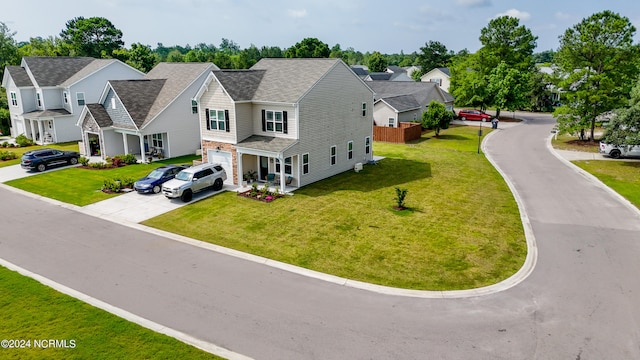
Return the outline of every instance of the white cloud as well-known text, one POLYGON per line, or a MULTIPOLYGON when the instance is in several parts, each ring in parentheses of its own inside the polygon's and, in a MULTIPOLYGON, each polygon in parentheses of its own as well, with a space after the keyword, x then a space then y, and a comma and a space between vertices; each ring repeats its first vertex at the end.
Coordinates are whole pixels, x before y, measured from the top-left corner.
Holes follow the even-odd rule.
POLYGON ((524 21, 529 19, 531 18, 531 14, 527 12, 520 11, 516 9, 510 9, 505 12, 501 13, 500 13, 495 16, 496 18, 498 17, 507 16, 519 19, 524 21))
POLYGON ((307 16, 308 14, 306 10, 305 9, 299 10, 298 10, 289 9, 287 12, 290 17, 297 18, 303 18, 307 16))
POLYGON ((456 4, 466 7, 485 7, 493 5, 491 0, 456 0, 456 4))

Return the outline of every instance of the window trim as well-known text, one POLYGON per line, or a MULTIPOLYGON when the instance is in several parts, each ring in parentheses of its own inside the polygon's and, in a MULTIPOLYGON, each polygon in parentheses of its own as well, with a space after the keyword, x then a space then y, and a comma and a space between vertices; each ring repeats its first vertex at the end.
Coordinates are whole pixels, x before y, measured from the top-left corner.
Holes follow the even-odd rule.
POLYGON ((76 92, 76 98, 78 106, 84 106, 86 103, 85 97, 85 93, 83 92, 76 92))
POLYGON ((11 105, 17 107, 18 105, 17 97, 17 93, 15 91, 11 91, 10 94, 11 105))
POLYGON ((63 91, 63 102, 66 106, 67 105, 69 104, 68 92, 67 91, 63 91))
POLYGON ((365 138, 365 154, 370 154, 371 150, 371 140, 369 136, 368 136, 366 137, 365 138))
POLYGON ((230 132, 229 115, 229 110, 213 109, 205 109, 206 124, 207 130, 215 131, 219 131, 230 132))
POLYGON ((395 127, 395 118, 388 118, 388 127, 393 127, 391 128, 395 127))
POLYGON ((333 166, 337 164, 337 147, 336 145, 332 145, 330 148, 330 166, 333 166))
POLYGON ((367 104, 368 103, 364 102, 362 104, 362 116, 365 117, 366 115, 367 108, 367 104))
POLYGON ((42 108, 42 97, 40 92, 36 92, 36 105, 38 108, 42 108))
POLYGON ((353 141, 348 141, 347 144, 347 157, 349 160, 353 159, 353 141))
POLYGON ((151 139, 152 147, 160 149, 164 149, 164 137, 162 133, 153 133, 155 134, 151 134, 151 139))
POLYGON ((302 174, 304 175, 309 174, 309 153, 306 153, 302 154, 302 174), (306 156, 306 160, 305 162, 305 158, 306 156))
POLYGON ((191 108, 192 114, 197 114, 198 112, 198 104, 196 100, 192 99, 191 102, 191 108))
MULTIPOLYGON (((292 156, 291 156, 284 158, 284 171, 285 175, 292 175, 292 169, 293 171, 292 162, 292 156)), ((281 173, 281 166, 280 161, 277 157, 275 160, 275 173, 281 173)))

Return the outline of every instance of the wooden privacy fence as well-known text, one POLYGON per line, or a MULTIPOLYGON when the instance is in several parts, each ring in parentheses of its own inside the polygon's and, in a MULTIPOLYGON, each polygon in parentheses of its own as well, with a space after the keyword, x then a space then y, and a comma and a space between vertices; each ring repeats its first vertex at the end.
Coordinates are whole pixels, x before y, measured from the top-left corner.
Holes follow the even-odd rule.
POLYGON ((405 143, 409 141, 418 139, 421 137, 422 129, 420 123, 400 122, 398 128, 390 127, 374 126, 373 132, 375 141, 391 142, 396 143, 405 143))

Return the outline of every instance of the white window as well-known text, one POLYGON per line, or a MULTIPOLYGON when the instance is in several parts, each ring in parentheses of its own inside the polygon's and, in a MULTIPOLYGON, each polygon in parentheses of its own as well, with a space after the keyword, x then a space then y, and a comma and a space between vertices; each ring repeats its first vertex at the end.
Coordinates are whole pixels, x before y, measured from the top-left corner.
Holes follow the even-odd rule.
MULTIPOLYGON (((284 170, 286 175, 291 175, 292 173, 292 158, 290 157, 288 157, 284 159, 285 167, 284 165, 284 170)), ((281 171, 280 163, 279 159, 276 159, 276 173, 280 173, 281 171)))
POLYGON ((163 137, 161 133, 155 133, 157 134, 152 134, 152 146, 155 148, 163 148, 163 137))
POLYGON ((388 126, 390 127, 394 127, 395 123, 395 119, 393 118, 388 118, 388 126))
POLYGON ((348 159, 352 159, 353 157, 353 141, 349 141, 347 144, 347 157, 348 159))
POLYGON ((211 130, 225 130, 225 114, 224 110, 209 109, 209 126, 211 130))
POLYGON ((10 97, 12 106, 18 106, 17 97, 17 96, 16 92, 10 92, 10 97))
POLYGON ((266 110, 266 130, 268 131, 283 132, 283 112, 279 111, 272 111, 266 110))
POLYGON ((309 172, 309 155, 310 154, 306 153, 302 155, 302 170, 303 174, 308 174, 309 172))
POLYGON ((366 137, 365 140, 365 152, 366 154, 370 154, 371 149, 370 142, 370 137, 366 137))
POLYGON ((64 104, 68 104, 69 100, 68 98, 68 94, 65 90, 63 93, 63 100, 64 104))
POLYGON ((362 115, 363 117, 366 116, 366 111, 367 105, 364 101, 362 104, 362 115))
POLYGON ((335 146, 331 146, 330 151, 330 165, 335 165, 337 161, 337 147, 335 146))
POLYGON ((440 87, 442 84, 442 79, 440 78, 432 78, 428 80, 433 83, 437 83, 440 87))
POLYGON ((116 109, 116 100, 115 98, 111 98, 111 107, 112 109, 116 109))
POLYGON ((78 92, 76 93, 77 103, 80 107, 81 106, 85 105, 85 96, 84 92, 78 92))
POLYGON ((192 114, 197 114, 198 112, 198 105, 196 100, 191 100, 191 104, 192 114))
POLYGON ((36 104, 38 108, 41 108, 42 106, 41 95, 40 93, 36 93, 36 104))

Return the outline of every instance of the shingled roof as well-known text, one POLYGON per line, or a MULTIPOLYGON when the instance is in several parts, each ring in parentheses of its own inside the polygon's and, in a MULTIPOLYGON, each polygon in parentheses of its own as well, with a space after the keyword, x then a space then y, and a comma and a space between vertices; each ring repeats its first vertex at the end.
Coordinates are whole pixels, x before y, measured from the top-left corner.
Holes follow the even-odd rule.
POLYGON ((265 72, 265 70, 218 70, 213 72, 213 73, 217 79, 234 101, 245 101, 252 100, 261 82, 265 72))
POLYGON ((115 92, 132 118, 137 127, 140 128, 143 124, 151 115, 151 110, 167 80, 163 79, 138 79, 136 80, 115 80, 109 82, 112 88, 115 92))
POLYGON ((107 127, 112 125, 113 123, 106 110, 102 105, 98 104, 87 104, 87 109, 98 125, 100 127, 107 127))
MULTIPOLYGON (((389 100, 402 95, 411 96, 418 104, 422 104, 424 106, 428 105, 431 100, 435 100, 442 101, 442 97, 444 97, 444 102, 451 102, 455 100, 450 94, 440 89, 438 83, 424 82, 402 82, 380 81, 371 81, 366 83, 372 88, 375 93, 375 100, 383 99, 388 103, 395 100, 389 100)), ((404 101, 406 104, 406 98, 404 101)))
POLYGON ((62 84, 74 75, 97 59, 86 57, 24 57, 23 60, 36 81, 36 85, 40 87, 57 86, 62 84))
POLYGON ((32 87, 33 84, 25 69, 19 66, 7 66, 7 71, 13 80, 17 87, 32 87))

